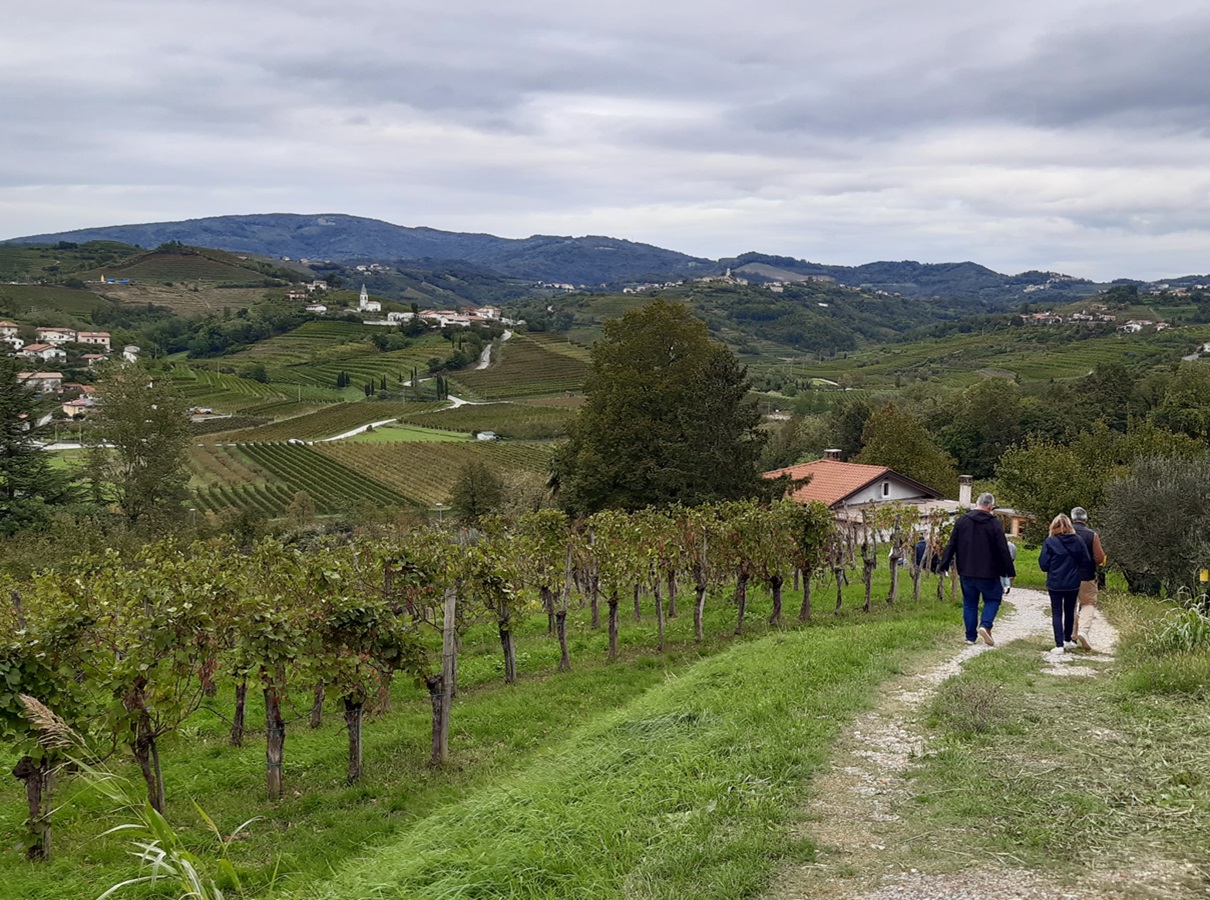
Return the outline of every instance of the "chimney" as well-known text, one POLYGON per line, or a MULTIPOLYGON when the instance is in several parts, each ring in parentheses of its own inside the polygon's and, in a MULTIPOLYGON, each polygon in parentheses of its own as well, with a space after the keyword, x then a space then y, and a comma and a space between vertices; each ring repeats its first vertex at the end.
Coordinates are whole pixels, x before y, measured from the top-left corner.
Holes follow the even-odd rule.
POLYGON ((959 478, 959 493, 958 502, 959 506, 968 508, 972 506, 972 489, 973 477, 968 475, 961 475, 959 478))
MULTIPOLYGON (((824 459, 835 461, 839 461, 842 450, 838 448, 824 449, 824 459)), ((969 488, 968 490, 968 496, 969 494, 969 488)))

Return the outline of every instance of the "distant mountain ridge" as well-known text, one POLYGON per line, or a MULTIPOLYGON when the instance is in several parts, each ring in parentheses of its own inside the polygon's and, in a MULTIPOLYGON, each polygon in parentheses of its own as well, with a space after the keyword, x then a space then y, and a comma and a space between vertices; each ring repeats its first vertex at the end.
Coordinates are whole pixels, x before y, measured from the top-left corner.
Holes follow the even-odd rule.
POLYGON ((645 244, 599 236, 574 237, 538 235, 523 239, 507 239, 491 235, 449 232, 423 227, 405 227, 378 220, 346 215, 261 214, 204 218, 182 221, 100 227, 10 239, 14 243, 117 241, 151 249, 172 240, 193 246, 266 256, 342 261, 359 260, 458 260, 485 266, 505 276, 527 280, 593 285, 657 274, 680 273, 699 268, 704 272, 713 271, 715 262, 645 244))
POLYGON ((514 279, 592 287, 705 276, 729 268, 756 281, 828 279, 844 285, 911 297, 957 299, 988 309, 1006 308, 1027 301, 1063 303, 1094 293, 1099 287, 1090 281, 1056 273, 1033 271, 1007 276, 972 262, 936 263, 882 261, 856 266, 828 265, 754 252, 716 261, 627 240, 601 236, 580 237, 537 235, 520 239, 401 226, 379 220, 341 214, 262 214, 209 217, 182 221, 110 226, 14 238, 3 243, 118 241, 151 249, 170 241, 252 255, 341 262, 430 260, 466 262, 514 279))

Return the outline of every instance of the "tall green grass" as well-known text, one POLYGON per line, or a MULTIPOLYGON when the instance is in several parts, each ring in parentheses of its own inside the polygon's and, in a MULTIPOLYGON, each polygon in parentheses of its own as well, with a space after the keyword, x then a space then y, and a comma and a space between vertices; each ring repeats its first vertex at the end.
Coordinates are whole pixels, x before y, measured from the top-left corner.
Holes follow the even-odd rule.
POLYGON ((953 614, 946 606, 930 605, 923 614, 909 619, 873 621, 864 626, 773 635, 734 648, 658 685, 620 710, 584 726, 524 770, 422 820, 389 845, 358 860, 307 898, 613 898, 733 898, 757 895, 764 888, 778 859, 810 857, 810 848, 792 839, 788 824, 805 791, 807 780, 826 760, 829 744, 839 729, 911 650, 928 645, 953 614))

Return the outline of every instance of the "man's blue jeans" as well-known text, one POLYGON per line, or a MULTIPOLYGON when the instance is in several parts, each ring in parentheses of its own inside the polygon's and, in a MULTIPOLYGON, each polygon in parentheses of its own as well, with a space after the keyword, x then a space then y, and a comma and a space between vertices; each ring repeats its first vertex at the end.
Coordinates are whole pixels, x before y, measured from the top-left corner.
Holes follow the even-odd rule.
POLYGON ((967 641, 972 642, 977 639, 977 628, 981 626, 991 630, 1003 598, 1003 586, 999 578, 980 578, 960 576, 960 581, 963 597, 963 615, 967 641), (979 616, 980 596, 983 601, 982 620, 979 616))

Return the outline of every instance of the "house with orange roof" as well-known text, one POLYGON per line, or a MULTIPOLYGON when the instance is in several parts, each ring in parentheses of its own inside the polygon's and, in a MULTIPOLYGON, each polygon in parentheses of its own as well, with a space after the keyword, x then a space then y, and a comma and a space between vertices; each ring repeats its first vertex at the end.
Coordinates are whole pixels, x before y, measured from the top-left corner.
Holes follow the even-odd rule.
MULTIPOLYGON (((794 481, 808 479, 805 484, 791 489, 789 497, 799 503, 821 501, 835 512, 838 518, 848 519, 868 508, 892 503, 917 507, 923 515, 942 512, 954 516, 973 508, 972 495, 973 478, 967 474, 959 477, 957 500, 948 499, 940 492, 886 467, 842 462, 839 458, 840 450, 828 449, 823 459, 762 473, 765 478, 776 478, 787 475, 794 481)), ((1027 513, 1012 509, 997 507, 993 512, 1001 519, 1008 535, 1018 537, 1023 523, 1033 518, 1027 513)))
POLYGON ((764 473, 765 478, 776 478, 787 475, 794 481, 809 479, 806 483, 791 490, 789 497, 800 504, 819 500, 836 512, 866 508, 870 506, 893 503, 921 505, 945 499, 943 494, 887 467, 843 462, 839 458, 840 450, 826 450, 823 459, 779 469, 764 473))

